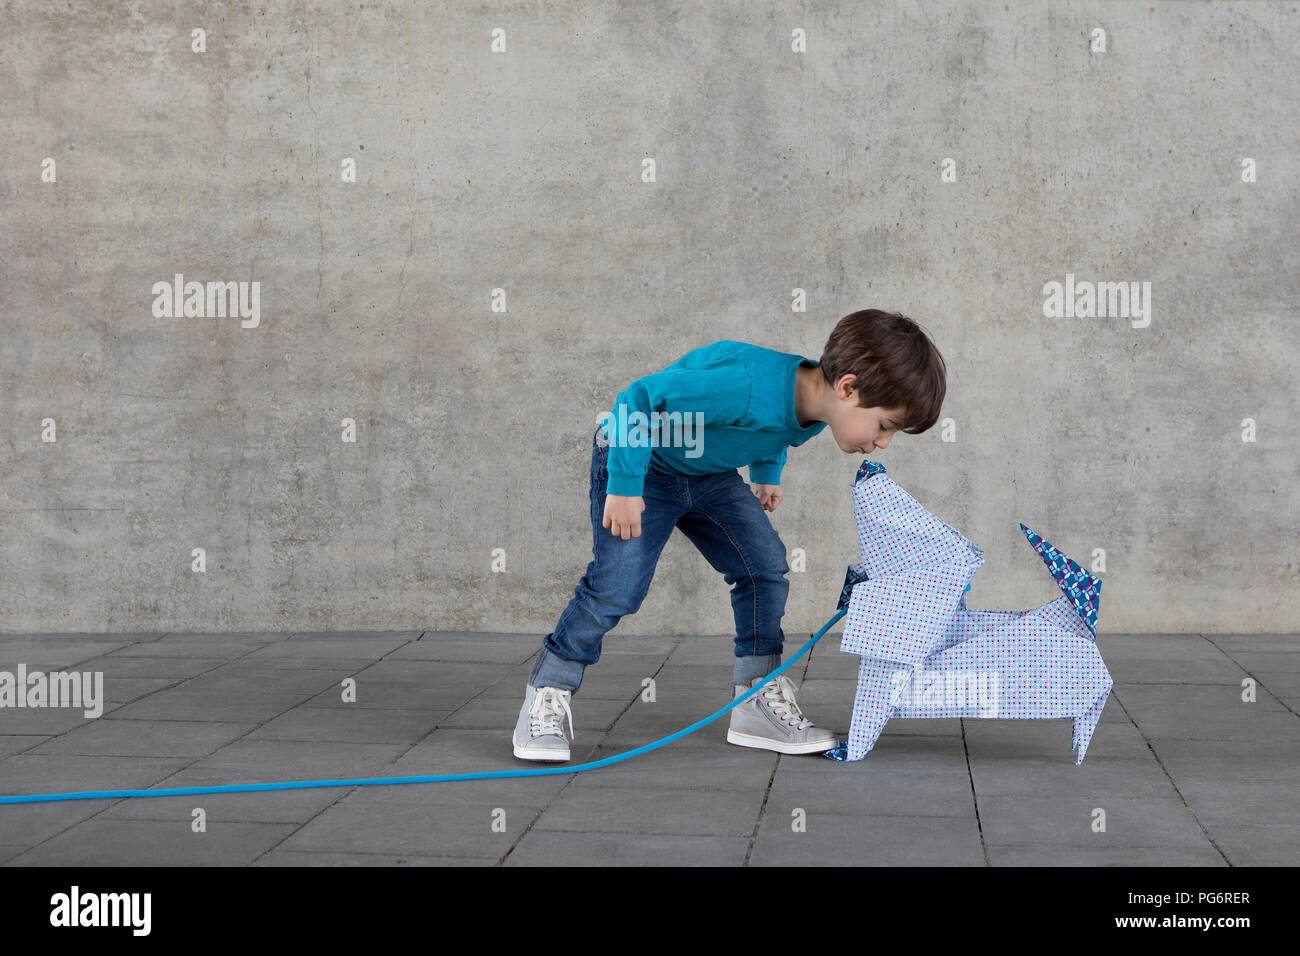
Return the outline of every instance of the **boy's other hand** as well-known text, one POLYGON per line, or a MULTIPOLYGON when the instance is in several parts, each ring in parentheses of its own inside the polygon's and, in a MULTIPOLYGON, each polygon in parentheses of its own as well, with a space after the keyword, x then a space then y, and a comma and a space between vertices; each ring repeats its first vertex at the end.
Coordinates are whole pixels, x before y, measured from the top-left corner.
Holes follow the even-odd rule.
POLYGON ((602 526, 611 530, 613 535, 627 540, 641 535, 641 513, 645 508, 643 496, 624 496, 607 494, 602 526))
POLYGON ((779 485, 757 484, 753 488, 754 493, 758 498, 765 511, 773 512, 783 499, 783 494, 779 485))

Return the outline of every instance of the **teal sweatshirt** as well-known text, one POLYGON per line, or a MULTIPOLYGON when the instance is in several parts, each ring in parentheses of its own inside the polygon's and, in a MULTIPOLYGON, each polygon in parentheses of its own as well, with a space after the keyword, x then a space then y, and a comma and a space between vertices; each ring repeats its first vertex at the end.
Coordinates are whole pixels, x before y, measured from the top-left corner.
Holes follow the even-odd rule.
POLYGON ((688 475, 711 474, 749 466, 750 482, 778 485, 789 447, 801 445, 827 427, 824 421, 801 427, 794 408, 796 371, 801 365, 815 367, 818 361, 741 342, 724 340, 690 351, 662 371, 639 378, 618 395, 602 426, 610 440, 606 494, 640 497, 650 462, 660 471, 688 475))

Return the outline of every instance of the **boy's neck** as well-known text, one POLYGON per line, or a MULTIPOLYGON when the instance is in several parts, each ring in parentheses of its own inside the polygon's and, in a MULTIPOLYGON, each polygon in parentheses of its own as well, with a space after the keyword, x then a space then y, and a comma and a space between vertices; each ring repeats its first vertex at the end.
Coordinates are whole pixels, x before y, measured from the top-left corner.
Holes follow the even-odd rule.
POLYGON ((795 387, 795 411, 799 427, 809 427, 818 422, 826 421, 827 401, 833 394, 825 383, 820 367, 798 366, 795 387))

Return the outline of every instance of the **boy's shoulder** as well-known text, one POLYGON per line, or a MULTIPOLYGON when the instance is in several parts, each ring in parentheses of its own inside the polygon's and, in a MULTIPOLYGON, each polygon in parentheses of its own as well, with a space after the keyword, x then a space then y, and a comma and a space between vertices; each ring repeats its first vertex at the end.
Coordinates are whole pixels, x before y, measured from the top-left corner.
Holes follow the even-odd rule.
POLYGON ((684 363, 727 361, 737 361, 747 365, 782 364, 790 361, 791 355, 780 351, 751 343, 735 340, 723 339, 692 350, 678 360, 684 363))

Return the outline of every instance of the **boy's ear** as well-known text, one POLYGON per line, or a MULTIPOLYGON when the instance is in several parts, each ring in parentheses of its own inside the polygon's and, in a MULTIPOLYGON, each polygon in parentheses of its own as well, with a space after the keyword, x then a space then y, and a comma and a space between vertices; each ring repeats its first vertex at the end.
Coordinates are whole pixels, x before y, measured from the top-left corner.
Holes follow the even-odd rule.
POLYGON ((839 399, 847 400, 857 389, 856 377, 850 373, 846 373, 836 382, 836 394, 839 399))

